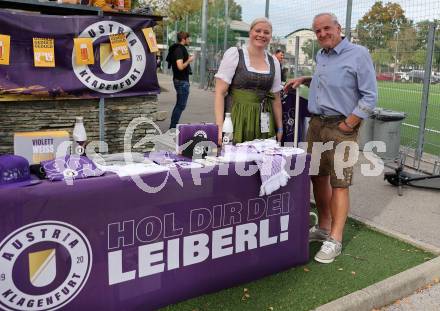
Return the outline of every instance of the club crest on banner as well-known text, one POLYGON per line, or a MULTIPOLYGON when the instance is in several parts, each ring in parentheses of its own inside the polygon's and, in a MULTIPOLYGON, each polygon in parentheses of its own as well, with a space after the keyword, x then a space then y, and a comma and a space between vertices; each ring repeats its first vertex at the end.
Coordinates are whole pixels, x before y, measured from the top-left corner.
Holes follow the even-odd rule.
POLYGON ((206 139, 208 138, 208 133, 207 135, 206 131, 202 130, 198 130, 194 133, 194 137, 202 137, 206 139))
POLYGON ((121 92, 129 89, 138 83, 142 77, 146 66, 146 53, 143 45, 140 39, 131 28, 121 23, 114 21, 100 21, 90 25, 79 34, 79 38, 91 38, 93 41, 94 50, 98 51, 94 54, 99 56, 99 61, 92 65, 78 65, 75 51, 72 52, 72 66, 75 74, 82 84, 92 90, 100 93, 111 94, 121 92), (130 57, 129 59, 119 60, 115 59, 108 40, 103 42, 102 39, 118 33, 122 33, 126 34, 126 38, 128 50, 130 57))
POLYGON ((86 237, 80 230, 69 224, 57 221, 40 221, 17 229, 4 239, 0 244, 0 309, 11 310, 37 311, 42 310, 57 310, 71 302, 80 292, 86 283, 90 273, 92 264, 92 255, 90 243, 86 237))
POLYGON ((53 248, 49 249, 43 250, 42 251, 32 252, 29 253, 29 278, 33 286, 38 287, 43 287, 48 285, 54 281, 56 274, 56 250, 53 248))

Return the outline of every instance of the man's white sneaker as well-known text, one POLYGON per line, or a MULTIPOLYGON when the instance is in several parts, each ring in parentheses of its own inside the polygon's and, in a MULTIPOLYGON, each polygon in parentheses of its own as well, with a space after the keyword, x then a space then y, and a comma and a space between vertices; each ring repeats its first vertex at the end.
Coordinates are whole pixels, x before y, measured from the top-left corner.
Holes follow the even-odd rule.
POLYGON ((338 241, 337 241, 330 237, 327 241, 324 241, 319 251, 315 256, 314 259, 319 262, 322 263, 329 263, 333 262, 336 257, 341 254, 342 247, 342 243, 338 241))
POLYGON ((309 242, 312 242, 317 241, 322 242, 326 241, 329 237, 329 234, 324 230, 320 228, 316 225, 309 229, 309 242))

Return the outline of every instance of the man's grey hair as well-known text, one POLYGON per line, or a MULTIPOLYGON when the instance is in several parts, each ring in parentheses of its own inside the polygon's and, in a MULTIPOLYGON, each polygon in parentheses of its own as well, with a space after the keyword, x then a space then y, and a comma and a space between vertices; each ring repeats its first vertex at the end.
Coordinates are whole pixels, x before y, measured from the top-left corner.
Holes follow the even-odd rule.
POLYGON ((264 17, 260 17, 255 19, 251 22, 250 29, 251 30, 252 30, 256 24, 261 23, 265 23, 269 25, 272 31, 272 24, 270 20, 268 18, 264 17))
POLYGON ((331 20, 336 24, 340 26, 340 24, 337 17, 334 13, 328 12, 322 12, 324 13, 320 13, 314 16, 312 24, 312 30, 315 23, 316 19, 322 16, 327 16, 331 17, 331 20))

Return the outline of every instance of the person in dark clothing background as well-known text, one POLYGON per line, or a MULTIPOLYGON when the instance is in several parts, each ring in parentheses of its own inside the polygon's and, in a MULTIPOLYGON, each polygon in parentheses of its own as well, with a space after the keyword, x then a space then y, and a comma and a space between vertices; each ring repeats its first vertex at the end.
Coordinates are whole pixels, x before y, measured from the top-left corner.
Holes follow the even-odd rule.
POLYGON ((156 66, 157 64, 156 68, 158 72, 162 72, 162 57, 159 53, 157 56, 156 54, 156 66))
POLYGON ((180 117, 186 106, 189 94, 190 83, 189 82, 189 75, 192 74, 190 64, 194 59, 194 55, 189 55, 186 46, 188 46, 190 42, 190 34, 182 31, 177 33, 177 43, 173 44, 169 49, 167 58, 168 68, 172 67, 173 75, 173 82, 176 92, 176 103, 171 116, 170 128, 175 128, 179 121, 180 117))
POLYGON ((281 81, 284 82, 286 82, 286 71, 283 67, 284 53, 284 51, 280 49, 277 49, 275 52, 274 56, 277 58, 280 64, 281 77, 281 81))

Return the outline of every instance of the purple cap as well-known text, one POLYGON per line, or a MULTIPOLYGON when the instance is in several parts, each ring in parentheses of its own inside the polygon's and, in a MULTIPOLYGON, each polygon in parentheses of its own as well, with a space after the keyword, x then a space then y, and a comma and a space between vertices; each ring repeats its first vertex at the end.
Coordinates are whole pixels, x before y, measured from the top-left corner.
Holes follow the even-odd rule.
POLYGON ((0 155, 0 188, 13 187, 24 187, 40 183, 41 181, 37 179, 31 179, 29 164, 28 160, 21 156, 15 155, 0 155))
POLYGON ((46 177, 52 181, 69 180, 81 179, 91 177, 104 175, 104 172, 97 168, 95 164, 91 160, 85 156, 73 155, 68 155, 66 156, 57 158, 53 160, 42 161, 41 164, 45 171, 46 177))

